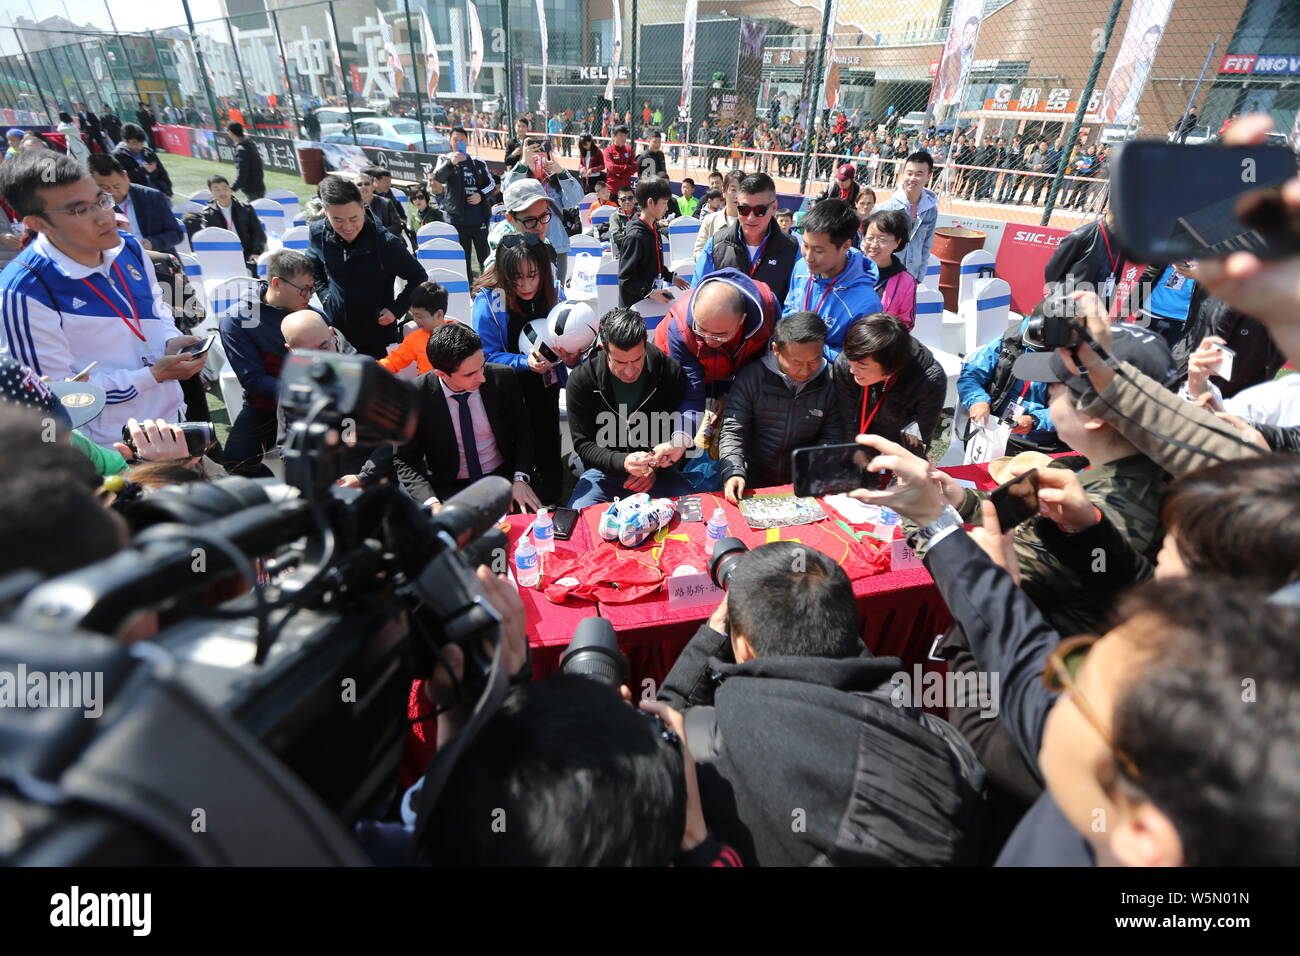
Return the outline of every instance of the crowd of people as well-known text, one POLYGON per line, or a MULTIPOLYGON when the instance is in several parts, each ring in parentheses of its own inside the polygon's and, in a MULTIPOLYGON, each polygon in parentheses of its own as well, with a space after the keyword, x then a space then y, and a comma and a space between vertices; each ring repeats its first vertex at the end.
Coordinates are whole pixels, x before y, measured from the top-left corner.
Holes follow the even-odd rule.
MULTIPOLYGON (((938 214, 932 181, 944 161, 980 166, 899 134, 888 147, 897 175, 861 177, 857 160, 831 167, 800 222, 781 207, 768 163, 672 188, 648 102, 640 118, 648 146, 635 152, 628 117, 600 118, 607 147, 584 137, 582 169, 568 171, 525 116, 504 148, 512 155, 499 181, 474 153, 476 125, 458 125, 407 220, 381 167, 321 182, 306 252, 273 252, 257 290, 219 315, 220 340, 247 398, 225 444, 194 455, 178 423, 209 418, 185 280, 166 264, 180 230, 154 221, 171 189, 142 128, 124 125, 122 144, 84 159, 19 144, 0 164, 0 197, 22 234, 0 278, 1 343, 0 408, 0 522, 31 541, 98 540, 81 548, 10 550, 0 572, 32 567, 53 575, 124 547, 122 530, 91 519, 98 478, 149 479, 149 460, 196 466, 195 481, 220 472, 265 476, 288 427, 277 380, 293 349, 368 354, 392 372, 416 365, 419 424, 400 446, 353 446, 330 479, 347 488, 391 483, 431 510, 488 474, 508 479, 515 511, 710 491, 735 503, 756 489, 790 483, 792 449, 857 441, 894 481, 851 493, 901 515, 955 622, 936 647, 957 676, 1001 675, 1000 708, 948 701, 947 721, 893 700, 899 661, 867 652, 850 579, 829 556, 782 541, 738 558, 723 601, 682 652, 642 720, 615 690, 570 675, 517 684, 453 771, 421 851, 436 863, 1191 865, 1284 864, 1300 860, 1300 654, 1300 388, 1277 370, 1300 359, 1300 258, 1156 263, 1126 300, 1116 304, 1117 242, 1108 212, 1063 241, 1043 275, 1049 294, 1025 323, 1065 296, 1090 336, 1075 348, 1037 349, 1015 328, 964 358, 956 412, 972 423, 1006 422, 1011 474, 1035 467, 1041 490, 1035 515, 1004 529, 990 500, 937 470, 929 449, 943 435, 947 373, 911 329, 938 214), (619 305, 600 314, 566 298, 577 203, 592 187, 614 211, 607 234, 618 261, 619 305), (414 230, 437 215, 457 227, 472 279, 470 315, 448 318, 449 294, 414 257, 414 230), (685 208, 702 220, 692 264, 664 262, 662 231, 685 208), (56 396, 66 379, 93 384, 104 399, 74 430, 56 396), (468 821, 484 807, 507 807, 508 837, 468 821), (570 335, 542 350, 536 335, 563 314, 570 335), (41 422, 54 417, 59 449, 38 451, 41 422), (668 309, 652 330, 638 308, 648 300, 668 309)), ((968 185, 975 196, 1016 199, 1045 143, 1013 143, 968 185)), ((453 666, 424 685, 443 742, 469 718, 453 666)), ((514 674, 528 674, 523 615, 514 589, 492 586, 514 674)), ((221 176, 202 220, 240 226, 242 204, 221 176)), ((1226 132, 1227 142, 1258 142, 1268 122, 1248 116, 1226 132)), ((1293 222, 1300 221, 1300 178, 1283 192, 1293 222)), ((855 137, 846 120, 830 137, 855 137)))

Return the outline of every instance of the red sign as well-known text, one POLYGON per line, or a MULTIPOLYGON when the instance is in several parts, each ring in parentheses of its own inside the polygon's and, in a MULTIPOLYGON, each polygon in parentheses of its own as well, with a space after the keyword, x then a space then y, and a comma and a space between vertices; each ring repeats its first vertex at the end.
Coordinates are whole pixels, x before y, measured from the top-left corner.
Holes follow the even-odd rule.
POLYGON ((1228 54, 1223 56, 1219 68, 1218 73, 1243 74, 1248 74, 1252 72, 1257 57, 1253 55, 1228 54))
POLYGON ((1027 315, 1044 296, 1044 268, 1063 237, 1069 234, 1069 230, 1037 226, 1020 226, 1008 224, 997 254, 995 270, 997 276, 1007 281, 1011 288, 1011 310, 1027 315))
POLYGON ((191 156, 189 133, 190 128, 186 126, 164 125, 155 125, 154 130, 155 138, 160 146, 172 155, 191 156))
POLYGON ((358 65, 352 64, 350 67, 351 79, 354 93, 361 94, 364 88, 364 83, 361 71, 358 65))
POLYGON ((939 59, 934 61, 931 61, 928 67, 928 75, 932 77, 937 75, 940 63, 939 59))

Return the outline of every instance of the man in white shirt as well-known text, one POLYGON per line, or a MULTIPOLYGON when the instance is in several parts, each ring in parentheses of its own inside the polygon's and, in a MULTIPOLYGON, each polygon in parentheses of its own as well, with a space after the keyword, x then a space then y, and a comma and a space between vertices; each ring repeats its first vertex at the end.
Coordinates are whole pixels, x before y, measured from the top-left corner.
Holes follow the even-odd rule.
POLYGON ((7 160, 0 168, 0 194, 37 238, 0 273, 0 341, 17 360, 55 381, 74 378, 91 366, 86 380, 104 389, 107 403, 102 414, 82 430, 88 439, 103 445, 118 441, 128 418, 181 421, 184 403, 179 382, 201 371, 206 358, 180 352, 199 339, 179 334, 150 262, 137 239, 117 230, 112 197, 101 190, 84 168, 67 156, 43 151, 7 160))

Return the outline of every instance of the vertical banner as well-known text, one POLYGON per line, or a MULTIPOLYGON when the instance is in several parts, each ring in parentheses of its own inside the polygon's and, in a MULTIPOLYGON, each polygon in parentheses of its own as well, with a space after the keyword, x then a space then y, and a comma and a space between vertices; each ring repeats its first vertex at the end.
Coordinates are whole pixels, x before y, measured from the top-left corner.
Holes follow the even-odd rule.
POLYGON ((939 65, 931 101, 931 107, 960 106, 961 95, 973 60, 980 27, 983 0, 955 0, 952 10, 951 23, 942 59, 939 65))
POLYGON ((329 22, 330 32, 329 36, 332 53, 333 67, 335 82, 338 86, 338 92, 342 93, 344 88, 340 85, 345 82, 339 45, 337 26, 333 19, 332 4, 326 6, 326 17, 329 22))
POLYGON ((403 87, 404 77, 404 69, 395 44, 392 37, 392 28, 387 22, 383 12, 376 7, 376 13, 378 18, 386 61, 392 76, 393 90, 393 96, 399 96, 403 87))
POLYGON ((697 33, 698 0, 687 0, 684 16, 683 31, 683 54, 682 87, 679 99, 679 120, 685 127, 682 138, 688 142, 691 117, 695 53, 697 33))
POLYGON ((511 60, 512 81, 514 100, 514 109, 517 114, 522 115, 528 112, 525 65, 523 59, 516 57, 511 60))
POLYGON ((472 0, 466 0, 470 42, 470 59, 469 86, 472 93, 476 85, 483 61, 484 53, 482 32, 476 5, 472 0))
POLYGON ((829 12, 829 25, 827 31, 827 41, 825 49, 825 74, 823 83, 824 101, 827 109, 834 109, 839 105, 840 95, 840 83, 838 65, 835 59, 835 46, 834 42, 838 12, 838 0, 832 0, 829 12))
POLYGON ((609 102, 612 108, 614 100, 614 86, 619 70, 619 63, 621 58, 622 44, 621 0, 612 0, 614 27, 614 39, 609 71, 609 76, 604 96, 609 102))
POLYGON ((548 24, 543 0, 536 0, 536 6, 539 20, 540 30, 539 40, 541 49, 542 69, 541 87, 539 95, 538 106, 539 111, 544 115, 548 114, 547 101, 547 77, 549 57, 548 24))
POLYGON ((1134 0, 1123 39, 1107 82, 1098 116, 1102 122, 1113 125, 1128 125, 1133 121, 1173 4, 1173 0, 1134 0))
POLYGON ((440 62, 435 39, 427 13, 423 8, 421 12, 423 41, 426 61, 426 94, 431 101, 436 99, 440 73, 440 62))
POLYGON ((762 81, 763 49, 769 27, 764 23, 742 18, 739 23, 739 49, 736 88, 738 95, 738 104, 741 108, 745 120, 756 121, 758 110, 757 106, 762 100, 756 95, 762 81))

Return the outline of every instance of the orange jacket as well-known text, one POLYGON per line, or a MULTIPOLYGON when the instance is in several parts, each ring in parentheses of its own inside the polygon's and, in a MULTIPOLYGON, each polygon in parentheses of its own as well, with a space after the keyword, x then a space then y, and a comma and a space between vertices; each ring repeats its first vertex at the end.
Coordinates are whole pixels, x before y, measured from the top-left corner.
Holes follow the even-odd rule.
POLYGON ((431 371, 431 365, 427 357, 426 349, 430 332, 418 328, 406 336, 398 347, 387 356, 379 361, 380 365, 390 372, 397 373, 406 367, 414 360, 417 364, 417 371, 422 374, 431 371))

